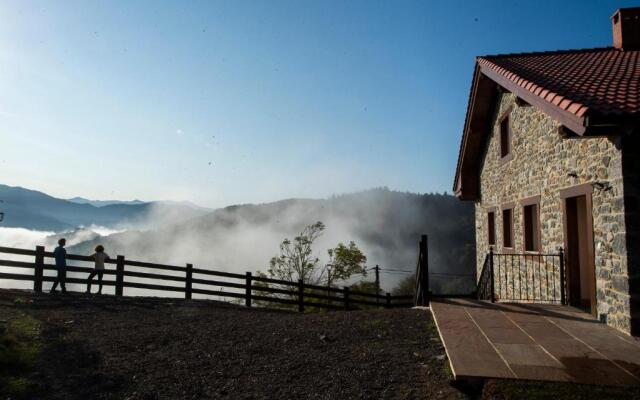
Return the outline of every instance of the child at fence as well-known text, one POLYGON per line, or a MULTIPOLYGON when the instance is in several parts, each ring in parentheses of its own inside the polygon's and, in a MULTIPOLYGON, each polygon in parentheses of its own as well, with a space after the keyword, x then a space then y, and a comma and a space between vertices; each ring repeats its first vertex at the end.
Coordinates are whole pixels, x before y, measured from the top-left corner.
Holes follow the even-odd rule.
POLYGON ((64 247, 66 243, 66 238, 61 238, 58 242, 59 246, 55 248, 53 255, 54 255, 57 274, 50 292, 54 294, 59 283, 63 294, 66 293, 65 280, 66 282, 66 251, 64 247))
POLYGON ((92 280, 97 274, 98 277, 99 289, 98 294, 101 294, 103 285, 102 283, 103 275, 105 268, 105 261, 109 259, 108 254, 104 252, 104 248, 102 245, 98 245, 95 249, 95 253, 90 257, 93 257, 95 262, 94 269, 90 274, 88 278, 87 287, 86 293, 90 293, 92 280))

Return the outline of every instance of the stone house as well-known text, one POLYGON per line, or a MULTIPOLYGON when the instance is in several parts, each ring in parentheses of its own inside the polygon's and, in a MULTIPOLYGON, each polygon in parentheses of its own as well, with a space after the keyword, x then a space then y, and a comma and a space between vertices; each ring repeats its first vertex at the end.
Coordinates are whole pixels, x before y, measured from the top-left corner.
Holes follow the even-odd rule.
MULTIPOLYGON (((516 291, 529 290, 531 270, 539 269, 543 254, 559 255, 563 251, 566 303, 581 308, 619 330, 633 334, 640 333, 640 212, 640 8, 619 9, 613 16, 613 47, 477 57, 454 183, 454 192, 462 200, 475 201, 477 268, 479 279, 490 248, 496 253, 507 254, 518 261, 518 268, 510 271, 512 281, 518 284, 500 300, 509 300, 516 291)), ((513 285, 505 273, 506 286, 513 285)))

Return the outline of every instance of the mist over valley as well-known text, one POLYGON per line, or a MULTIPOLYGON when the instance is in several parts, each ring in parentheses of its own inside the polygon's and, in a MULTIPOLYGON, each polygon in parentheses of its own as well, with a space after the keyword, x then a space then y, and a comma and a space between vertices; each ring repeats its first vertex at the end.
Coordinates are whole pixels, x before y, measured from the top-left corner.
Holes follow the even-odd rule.
MULTIPOLYGON (((6 216, 0 231, 1 245, 31 248, 37 244, 52 249, 59 238, 64 236, 68 241, 68 252, 76 254, 91 254, 96 245, 102 244, 110 255, 122 254, 131 259, 181 266, 188 262, 202 268, 241 273, 266 270, 270 258, 277 254, 280 242, 285 238, 293 238, 309 224, 322 220, 327 228, 314 245, 314 251, 321 260, 327 260, 326 250, 340 243, 355 242, 367 256, 367 266, 379 265, 383 271, 381 282, 384 289, 389 290, 408 274, 397 271, 414 272, 420 235, 427 234, 429 238, 429 257, 433 289, 451 292, 468 287, 473 281, 474 250, 473 205, 446 194, 420 194, 401 192, 381 188, 322 199, 290 199, 261 204, 235 205, 211 211, 191 204, 167 202, 125 203, 110 201, 94 204, 82 204, 49 196, 43 193, 20 188, 0 186, 0 196, 6 216)), ((351 283, 364 278, 359 276, 353 278, 351 283)), ((363 279, 372 280, 372 275, 363 279)))

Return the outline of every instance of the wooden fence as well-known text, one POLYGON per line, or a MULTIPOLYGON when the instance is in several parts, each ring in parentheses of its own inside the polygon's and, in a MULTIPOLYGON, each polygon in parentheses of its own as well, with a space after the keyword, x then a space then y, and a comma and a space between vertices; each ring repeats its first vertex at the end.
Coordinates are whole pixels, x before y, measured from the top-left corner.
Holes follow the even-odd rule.
MULTIPOLYGON (((124 288, 131 288, 184 293, 185 299, 191 299, 194 294, 221 297, 227 299, 244 299, 244 303, 248 308, 257 303, 261 305, 279 304, 289 306, 301 312, 305 312, 305 307, 341 310, 351 310, 366 307, 410 307, 414 305, 412 296, 392 296, 389 292, 384 295, 350 290, 348 286, 341 288, 308 284, 300 280, 296 282, 273 279, 254 275, 250 272, 241 274, 197 268, 190 264, 183 266, 176 266, 129 260, 119 254, 116 258, 107 260, 107 264, 115 265, 115 269, 106 269, 104 273, 103 286, 115 286, 115 296, 123 296, 124 288), (125 279, 128 277, 152 280, 153 283, 137 282, 125 279), (130 268, 145 268, 159 271, 155 273, 135 271, 130 268), (213 290, 213 285, 234 290, 213 290), (170 271, 169 275, 160 273, 170 271)), ((43 282, 53 282, 56 276, 46 276, 43 271, 58 271, 54 264, 46 263, 47 259, 53 258, 53 253, 46 251, 43 246, 37 246, 35 250, 5 247, 0 247, 0 253, 34 257, 33 262, 0 259, 0 266, 31 270, 29 273, 9 273, 0 271, 0 279, 32 281, 34 291, 43 292, 43 282)), ((67 272, 77 272, 89 274, 94 268, 75 266, 66 266, 67 272)), ((93 257, 71 254, 67 254, 67 260, 93 262, 93 257)), ((87 284, 87 278, 67 277, 66 282, 74 284, 87 284)))
POLYGON ((414 300, 415 306, 429 306, 430 297, 429 274, 429 263, 427 239, 427 235, 422 235, 419 245, 418 259, 417 264, 415 281, 414 300))

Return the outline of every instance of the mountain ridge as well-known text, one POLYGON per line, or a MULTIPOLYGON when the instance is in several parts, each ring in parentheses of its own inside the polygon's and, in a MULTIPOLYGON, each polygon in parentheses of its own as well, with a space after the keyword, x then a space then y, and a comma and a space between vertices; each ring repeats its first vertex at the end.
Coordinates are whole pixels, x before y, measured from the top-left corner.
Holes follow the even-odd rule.
POLYGON ((88 204, 92 205, 96 207, 100 207, 108 205, 118 204, 133 205, 145 204, 146 202, 137 199, 126 201, 128 200, 93 200, 82 197, 77 196, 72 198, 63 199, 77 204, 88 204))
POLYGON ((210 210, 180 203, 162 202, 150 202, 138 204, 124 204, 120 203, 97 206, 88 203, 80 204, 64 199, 54 197, 43 192, 18 186, 11 186, 0 184, 0 211, 5 213, 2 227, 18 227, 36 230, 54 231, 58 232, 83 226, 96 225, 115 228, 131 226, 156 226, 163 223, 187 219, 208 213, 210 210))

